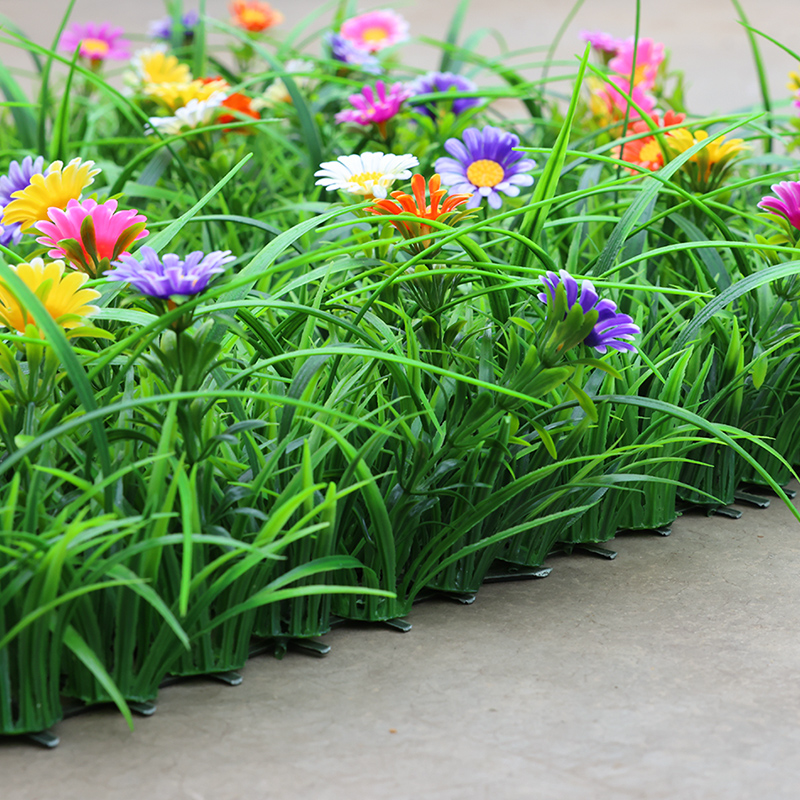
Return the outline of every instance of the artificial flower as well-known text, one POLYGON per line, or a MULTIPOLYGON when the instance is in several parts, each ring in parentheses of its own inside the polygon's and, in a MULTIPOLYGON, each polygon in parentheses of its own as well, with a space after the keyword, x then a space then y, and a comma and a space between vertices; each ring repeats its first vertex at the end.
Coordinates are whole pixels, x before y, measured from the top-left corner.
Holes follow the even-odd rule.
POLYGON ((271 8, 270 4, 257 0, 233 0, 230 6, 233 24, 250 32, 260 32, 282 22, 284 18, 282 13, 271 8))
POLYGON ((398 113, 401 105, 410 95, 409 90, 400 83, 393 84, 388 90, 383 81, 377 80, 374 91, 370 85, 365 85, 361 92, 348 96, 353 108, 343 110, 336 115, 335 120, 340 123, 347 122, 363 126, 375 124, 378 128, 382 136, 386 137, 386 123, 398 113))
POLYGON ((375 52, 407 40, 409 36, 409 24, 403 17, 391 10, 377 10, 362 14, 347 20, 342 24, 340 31, 341 36, 353 43, 357 48, 370 52, 375 52))
POLYGON ((149 125, 145 127, 145 133, 150 134, 157 132, 165 136, 178 134, 184 131, 208 125, 215 121, 223 102, 227 96, 225 92, 215 91, 211 96, 204 100, 191 99, 185 106, 176 109, 174 116, 158 117, 149 117, 149 125))
POLYGON ((32 174, 29 185, 24 189, 11 193, 12 200, 3 210, 2 225, 19 223, 23 232, 38 221, 47 220, 49 208, 66 208, 69 200, 80 198, 82 191, 94 181, 94 176, 100 173, 101 169, 93 169, 94 161, 83 162, 80 158, 75 158, 64 167, 62 161, 55 161, 47 169, 45 174, 32 174))
POLYGON ((758 203, 758 207, 764 209, 769 213, 774 214, 786 219, 791 226, 800 230, 800 182, 792 181, 783 181, 771 186, 771 191, 776 194, 778 198, 769 196, 765 197, 758 203))
POLYGON ((716 188, 721 184, 730 168, 734 159, 742 154, 748 148, 743 139, 724 140, 721 135, 709 140, 707 131, 701 130, 691 132, 684 127, 671 132, 665 142, 673 157, 684 152, 701 141, 707 142, 706 146, 692 156, 682 167, 683 172, 688 175, 691 188, 696 191, 709 191, 716 188))
POLYGON ((602 127, 622 122, 626 116, 630 120, 640 118, 639 107, 648 115, 654 111, 656 101, 654 97, 648 93, 643 86, 635 86, 631 89, 629 78, 618 75, 609 75, 605 81, 592 77, 588 78, 587 82, 590 90, 590 109, 602 127), (631 96, 633 103, 629 103, 623 92, 631 96))
POLYGON ((115 269, 105 272, 108 281, 127 281, 140 293, 149 297, 164 300, 184 299, 198 294, 206 289, 212 277, 225 271, 225 265, 235 259, 230 250, 222 251, 215 251, 205 254, 201 251, 190 252, 183 260, 177 254, 166 254, 159 257, 153 249, 144 245, 139 249, 143 260, 139 261, 131 255, 122 256, 115 264, 115 269))
POLYGON ((95 23, 79 24, 75 23, 62 33, 58 45, 58 50, 71 54, 79 47, 79 55, 95 63, 107 60, 127 60, 130 56, 130 41, 121 38, 124 30, 113 26, 108 22, 99 24, 95 23))
POLYGON ((533 177, 528 174, 535 166, 535 162, 512 149, 519 145, 519 139, 516 135, 488 125, 481 130, 467 127, 463 134, 463 142, 455 138, 447 139, 445 149, 453 158, 443 157, 436 160, 435 168, 445 186, 450 186, 453 193, 472 193, 471 197, 467 203, 467 208, 476 208, 485 197, 492 208, 497 209, 502 205, 501 193, 511 197, 519 195, 520 187, 533 185, 533 177))
POLYGON ((156 44, 136 52, 131 60, 133 74, 128 76, 128 82, 136 86, 168 84, 169 85, 183 85, 188 84, 193 80, 188 66, 180 62, 175 55, 166 52, 166 44, 156 44))
POLYGON ((538 293, 537 298, 548 306, 548 310, 556 305, 556 294, 558 285, 562 283, 566 293, 567 310, 571 309, 577 302, 585 316, 595 310, 598 314, 598 320, 583 340, 584 344, 594 348, 601 353, 605 353, 609 347, 619 351, 636 351, 635 346, 629 342, 642 331, 629 315, 617 311, 616 303, 607 299, 600 299, 592 283, 585 279, 580 286, 580 297, 578 282, 565 270, 561 270, 559 274, 549 271, 539 279, 545 285, 545 292, 538 293))
MULTIPOLYGON (((171 16, 150 22, 148 34, 153 38, 171 41, 172 36, 174 21, 171 16)), ((197 11, 193 10, 189 10, 180 17, 180 25, 182 38, 186 44, 190 43, 194 36, 194 30, 197 26, 199 22, 199 15, 197 11)))
POLYGON ((223 80, 215 80, 207 83, 200 79, 187 82, 144 84, 143 89, 144 94, 154 100, 158 101, 168 109, 174 111, 187 105, 192 101, 206 101, 216 93, 220 92, 227 94, 226 90, 229 85, 223 80))
MULTIPOLYGON (((284 81, 280 78, 276 78, 261 96, 253 101, 253 107, 256 111, 261 108, 269 108, 279 103, 292 104, 292 98, 284 81)), ((291 59, 285 63, 284 69, 291 77, 298 89, 309 86, 311 78, 298 73, 312 72, 316 66, 312 61, 300 59, 291 59)))
POLYGON ((579 37, 590 44, 593 49, 603 57, 606 61, 616 55, 623 42, 610 34, 598 31, 580 31, 579 37))
POLYGON ((337 33, 328 33, 326 41, 333 59, 349 66, 357 67, 366 73, 378 74, 382 72, 382 68, 378 59, 367 50, 357 47, 352 41, 337 33))
MULTIPOLYGON (((641 134, 641 138, 635 139, 613 149, 612 152, 615 157, 653 172, 664 166, 664 158, 663 153, 655 136, 651 133, 651 128, 643 119, 635 120, 628 128, 626 136, 641 134)), ((681 124, 685 118, 685 114, 668 110, 662 120, 657 113, 651 116, 653 123, 660 128, 664 128, 681 124)), ((632 173, 636 174, 640 171, 632 169, 632 173)), ((669 131, 664 134, 669 137, 669 131)))
POLYGON ((369 199, 376 198, 386 198, 388 190, 396 180, 407 180, 411 175, 411 168, 418 166, 418 159, 412 155, 399 155, 368 152, 359 155, 355 154, 341 156, 335 161, 320 163, 320 168, 314 175, 319 178, 315 184, 323 186, 329 191, 340 190, 369 199))
POLYGON ((664 45, 649 38, 640 38, 637 44, 632 36, 620 43, 614 58, 609 61, 609 68, 629 78, 634 68, 634 44, 636 49, 634 85, 646 90, 654 87, 659 65, 664 61, 664 45))
POLYGON ((146 217, 133 210, 117 211, 117 200, 110 199, 100 205, 94 199, 87 199, 80 202, 74 199, 69 201, 65 210, 54 208, 48 210, 49 221, 38 222, 35 227, 44 235, 37 238, 37 242, 51 248, 48 253, 51 257, 68 260, 78 269, 96 277, 103 268, 108 268, 110 261, 127 254, 127 248, 135 241, 143 238, 149 234, 145 229, 146 217))
POLYGON ((435 118, 437 109, 443 104, 450 104, 453 114, 458 115, 481 104, 482 100, 476 97, 456 97, 451 100, 429 100, 424 103, 414 103, 414 98, 419 95, 448 92, 454 89, 456 93, 465 92, 473 92, 478 89, 477 84, 465 77, 448 72, 430 72, 414 81, 407 86, 411 94, 411 104, 415 111, 422 113, 431 118, 435 118))
MULTIPOLYGON (((380 215, 394 215, 409 214, 417 219, 411 220, 394 220, 390 223, 407 239, 416 238, 430 234, 432 229, 425 221, 430 220, 451 224, 466 216, 471 212, 466 208, 458 211, 458 207, 466 203, 470 198, 470 194, 452 194, 441 202, 447 191, 440 188, 441 178, 435 173, 428 182, 429 203, 426 199, 426 181, 422 175, 416 174, 411 177, 412 195, 399 191, 392 192, 391 196, 394 200, 384 199, 376 200, 373 206, 369 209, 372 213, 380 215)), ((431 240, 425 240, 411 249, 420 252, 430 246, 431 240)))
MULTIPOLYGON (((13 193, 24 190, 30 185, 31 177, 35 174, 42 174, 44 170, 44 157, 38 156, 35 160, 30 156, 26 156, 21 163, 13 160, 9 165, 8 175, 0 176, 0 222, 2 222, 4 208, 11 202, 13 193)), ((0 224, 0 245, 18 244, 22 237, 22 228, 20 222, 0 224)))
MULTIPOLYGON (((82 287, 88 279, 88 275, 70 270, 66 275, 64 261, 45 262, 40 258, 34 258, 29 263, 25 262, 9 266, 30 290, 34 292, 52 318, 65 329, 75 328, 83 324, 86 318, 97 311, 98 307, 89 303, 100 297, 100 293, 92 289, 82 287)), ((28 325, 32 324, 37 327, 36 314, 29 311, 21 304, 6 283, 0 278, 0 324, 24 334, 28 325)))

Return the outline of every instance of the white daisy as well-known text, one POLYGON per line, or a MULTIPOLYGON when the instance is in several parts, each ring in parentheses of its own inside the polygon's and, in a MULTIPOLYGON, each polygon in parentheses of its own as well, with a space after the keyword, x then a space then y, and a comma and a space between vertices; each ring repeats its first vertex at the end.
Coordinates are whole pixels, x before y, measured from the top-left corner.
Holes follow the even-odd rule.
POLYGON ((207 100, 190 99, 185 106, 176 109, 174 116, 158 117, 149 117, 149 125, 145 127, 145 134, 149 135, 157 131, 164 135, 173 135, 185 130, 200 127, 211 123, 218 109, 227 96, 225 92, 219 91, 213 93, 207 100))
POLYGON ((418 166, 419 162, 415 156, 407 154, 400 155, 377 153, 364 153, 341 156, 335 161, 322 163, 314 176, 319 178, 316 184, 324 187, 329 191, 340 190, 368 198, 383 199, 387 197, 387 191, 396 180, 405 180, 411 177, 411 168, 418 166))

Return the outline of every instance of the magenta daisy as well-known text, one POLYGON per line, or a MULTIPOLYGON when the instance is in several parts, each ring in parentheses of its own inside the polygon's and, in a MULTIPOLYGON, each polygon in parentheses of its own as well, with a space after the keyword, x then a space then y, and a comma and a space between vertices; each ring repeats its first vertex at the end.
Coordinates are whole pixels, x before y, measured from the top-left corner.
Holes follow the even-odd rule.
POLYGON ((62 33, 58 46, 59 51, 71 54, 80 46, 79 55, 95 63, 107 60, 126 60, 130 58, 131 52, 131 42, 121 38, 124 31, 108 22, 99 24, 90 22, 85 24, 75 23, 62 33))
POLYGON ((133 210, 117 211, 117 201, 112 199, 100 204, 90 198, 80 201, 73 199, 68 202, 66 209, 50 208, 47 213, 50 220, 38 222, 35 227, 44 235, 37 238, 38 243, 50 247, 49 256, 69 260, 72 265, 94 277, 109 267, 111 261, 128 254, 127 250, 133 242, 149 235, 145 229, 146 217, 133 210))
POLYGON ((764 209, 768 212, 783 217, 796 229, 800 229, 800 182, 784 181, 771 186, 771 191, 778 195, 779 199, 769 196, 765 197, 758 203, 758 207, 764 209))
POLYGON ((409 24, 403 17, 391 10, 377 10, 362 14, 347 20, 341 26, 340 35, 351 42, 358 48, 370 52, 375 52, 409 39, 409 24))
POLYGON ((376 125, 382 136, 386 137, 386 123, 398 113, 401 105, 411 94, 409 89, 399 82, 394 84, 388 89, 383 81, 378 80, 375 85, 375 89, 368 85, 363 86, 361 93, 350 95, 348 99, 354 108, 344 110, 335 115, 336 122, 347 122, 363 126, 376 125))
POLYGON ((463 134, 463 142, 455 138, 448 139, 443 147, 453 158, 442 157, 436 160, 435 171, 441 175, 442 184, 450 187, 450 193, 473 193, 467 204, 467 208, 476 208, 485 197, 492 208, 499 209, 502 203, 501 193, 507 196, 518 196, 521 188, 533 185, 534 178, 527 173, 535 167, 534 161, 513 150, 520 142, 518 136, 488 125, 481 131, 476 128, 466 128, 463 134))

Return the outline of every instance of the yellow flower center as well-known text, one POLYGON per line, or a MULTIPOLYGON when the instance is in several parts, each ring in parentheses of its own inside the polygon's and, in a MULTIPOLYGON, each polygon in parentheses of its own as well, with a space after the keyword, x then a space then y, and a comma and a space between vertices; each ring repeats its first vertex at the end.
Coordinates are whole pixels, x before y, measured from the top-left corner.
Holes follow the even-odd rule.
POLYGON ((503 181, 505 174, 503 169, 497 162, 487 159, 481 159, 472 163, 467 170, 467 179, 476 187, 492 187, 503 181))
POLYGON ((86 38, 81 40, 81 47, 82 55, 92 58, 100 58, 106 55, 110 49, 108 43, 103 40, 95 38, 86 38))
POLYGON ((366 172, 353 175, 350 180, 366 190, 368 182, 374 182, 379 180, 383 175, 382 173, 373 171, 374 172, 366 172))
POLYGON ((368 28, 363 31, 361 36, 362 40, 369 43, 384 41, 388 36, 386 29, 379 26, 374 26, 368 28))
POLYGON ((250 8, 243 8, 239 14, 239 19, 245 27, 256 26, 268 27, 268 21, 266 15, 260 9, 250 8))

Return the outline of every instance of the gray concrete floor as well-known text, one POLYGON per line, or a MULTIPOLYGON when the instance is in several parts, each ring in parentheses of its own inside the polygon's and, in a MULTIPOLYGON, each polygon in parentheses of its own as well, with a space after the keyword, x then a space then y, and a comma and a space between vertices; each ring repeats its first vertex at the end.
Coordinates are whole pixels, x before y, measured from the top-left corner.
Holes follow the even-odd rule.
MULTIPOLYGON (((240 688, 195 680, 163 690, 155 717, 138 721, 132 734, 117 713, 103 709, 58 725, 61 746, 50 753, 16 740, 0 742, 0 799, 5 800, 141 800, 216 800, 290 798, 490 798, 680 800, 776 800, 800 797, 800 685, 796 679, 800 653, 800 527, 787 510, 775 502, 767 512, 747 509, 741 521, 693 516, 681 519, 668 539, 638 533, 614 541, 619 557, 613 563, 582 555, 552 560, 553 573, 546 581, 486 586, 472 607, 431 600, 414 608, 408 635, 370 627, 341 627, 325 637, 333 652, 322 661, 290 653, 282 662, 263 656, 248 663, 240 688)), ((746 40, 730 4, 721 0, 643 0, 642 33, 664 40, 691 83, 689 102, 696 113, 740 108, 759 101, 746 40)), ((515 48, 549 43, 569 7, 542 0, 474 0, 465 25, 468 31, 492 22, 515 48)), ((587 0, 566 34, 559 56, 571 57, 581 28, 601 28, 620 36, 633 32, 634 0, 587 0)), ((104 0, 76 0, 74 20, 113 19, 131 31, 145 31, 147 20, 163 14, 160 0, 110 5, 104 0)), ((0 9, 42 43, 52 39, 61 0, 0 0, 0 9)), ((795 0, 741 1, 754 24, 780 39, 800 28, 800 5, 795 0)), ((442 37, 456 0, 401 6, 416 32, 442 37)), ((784 96, 785 73, 796 64, 774 46, 763 45, 775 96, 784 96)), ((320 4, 309 0, 284 0, 289 25, 320 4)), ((434 66, 432 49, 413 44, 408 57, 421 66, 434 66)), ((208 12, 225 17, 223 0, 208 0, 208 12)), ((0 44, 1 58, 20 65, 25 61, 0 44)))
POLYGON ((105 709, 56 725, 63 744, 48 753, 20 741, 0 744, 0 796, 5 800, 59 799, 64 800, 236 800, 240 798, 535 798, 545 800, 629 800, 795 799, 800 792, 800 685, 796 679, 800 653, 800 541, 797 521, 775 500, 766 512, 747 508, 741 521, 690 515, 677 522, 671 537, 629 533, 610 543, 620 554, 613 562, 586 555, 552 558, 553 573, 546 580, 485 586, 472 607, 439 600, 418 604, 411 615, 413 630, 406 634, 369 626, 338 628, 324 638, 333 648, 324 660, 290 653, 282 662, 264 655, 247 663, 242 686, 231 688, 200 680, 163 689, 157 713, 130 733, 119 715, 105 709))

